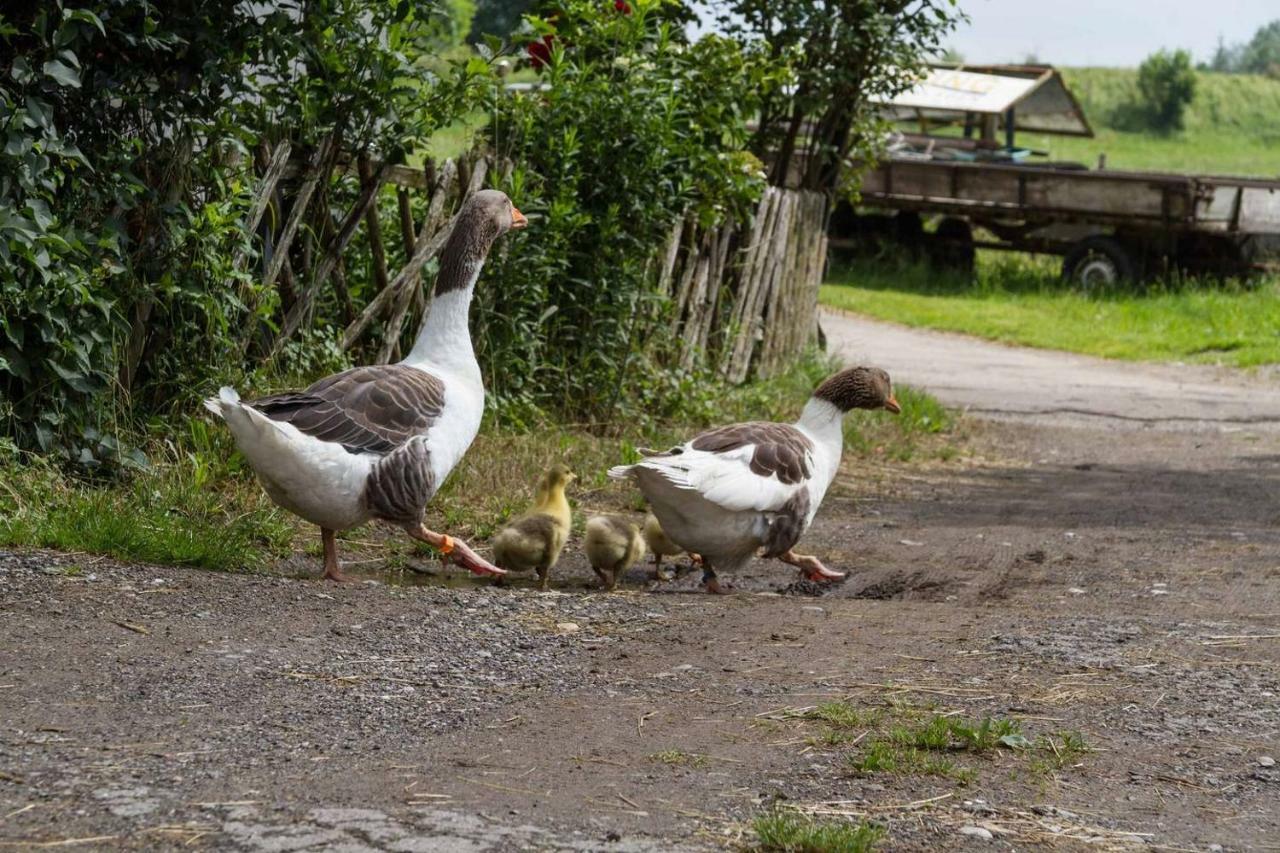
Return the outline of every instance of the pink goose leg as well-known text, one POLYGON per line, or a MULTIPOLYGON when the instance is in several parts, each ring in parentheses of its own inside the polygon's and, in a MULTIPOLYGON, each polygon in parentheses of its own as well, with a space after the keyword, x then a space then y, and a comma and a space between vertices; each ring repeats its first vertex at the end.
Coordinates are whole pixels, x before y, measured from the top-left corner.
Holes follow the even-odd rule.
POLYGON ((324 550, 324 579, 336 582, 345 582, 351 580, 341 572, 337 556, 336 536, 334 530, 322 527, 321 531, 324 550))
POLYGON ((406 528, 409 535, 414 538, 427 543, 441 552, 443 560, 453 562, 477 575, 503 576, 508 572, 495 566, 478 555, 463 540, 431 531, 421 524, 416 527, 406 528))
POLYGON ((826 583, 844 579, 847 573, 833 571, 826 568, 816 556, 798 554, 792 550, 788 550, 785 554, 780 555, 778 559, 801 569, 807 579, 821 583, 826 583))

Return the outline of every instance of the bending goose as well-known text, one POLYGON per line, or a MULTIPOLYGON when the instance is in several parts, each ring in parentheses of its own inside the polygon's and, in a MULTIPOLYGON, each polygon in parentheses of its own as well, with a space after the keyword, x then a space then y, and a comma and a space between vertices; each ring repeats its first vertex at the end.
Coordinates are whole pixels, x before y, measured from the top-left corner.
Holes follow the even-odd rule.
POLYGON ((229 386, 204 402, 207 408, 224 419, 267 493, 276 503, 320 527, 324 548, 324 578, 344 581, 338 562, 335 533, 377 519, 401 526, 410 536, 434 546, 448 558, 477 574, 505 574, 456 538, 427 529, 423 523, 426 506, 467 450, 481 425, 485 391, 469 333, 468 314, 475 284, 493 242, 508 230, 524 228, 528 222, 502 191, 486 190, 475 193, 462 206, 441 255, 433 299, 413 348, 401 363, 353 368, 319 380, 304 391, 278 394, 244 403, 229 386))
POLYGON ((818 386, 795 424, 764 422, 739 423, 706 431, 684 444, 631 465, 616 466, 609 471, 610 478, 635 480, 668 537, 682 548, 701 555, 704 562, 703 584, 709 593, 722 593, 715 570, 736 570, 762 547, 765 555, 799 567, 809 579, 825 582, 843 578, 845 574, 827 569, 816 556, 796 554, 793 549, 812 520, 839 467, 842 451, 844 414, 856 407, 900 412, 887 372, 874 367, 855 367, 838 372, 818 386))

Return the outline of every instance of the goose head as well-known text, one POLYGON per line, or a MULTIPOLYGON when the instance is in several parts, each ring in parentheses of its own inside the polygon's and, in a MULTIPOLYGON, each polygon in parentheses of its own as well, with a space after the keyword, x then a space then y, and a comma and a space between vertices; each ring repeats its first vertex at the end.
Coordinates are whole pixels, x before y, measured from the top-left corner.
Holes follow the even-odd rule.
POLYGON ((519 230, 527 227, 527 219, 515 206, 505 193, 494 189, 485 189, 472 194, 464 203, 459 213, 456 228, 477 236, 486 237, 490 243, 498 237, 510 230, 519 230))
POLYGON ((475 193, 466 199, 456 217, 452 231, 440 255, 440 272, 437 278, 435 291, 437 295, 468 288, 473 284, 495 241, 508 231, 524 229, 527 225, 527 219, 513 204, 506 194, 498 190, 486 189, 475 193))
POLYGON ((821 383, 813 394, 814 398, 827 401, 844 413, 856 408, 865 409, 884 409, 895 414, 900 413, 901 408, 893 393, 889 375, 882 369, 874 367, 853 367, 838 372, 821 383))

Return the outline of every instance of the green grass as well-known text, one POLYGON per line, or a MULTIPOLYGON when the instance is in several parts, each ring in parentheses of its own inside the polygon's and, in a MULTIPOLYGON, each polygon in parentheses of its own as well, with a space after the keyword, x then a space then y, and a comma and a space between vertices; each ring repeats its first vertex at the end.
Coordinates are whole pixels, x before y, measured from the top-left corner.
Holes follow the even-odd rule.
POLYGON ((864 853, 871 850, 884 833, 882 828, 865 822, 855 823, 844 821, 818 821, 786 810, 779 810, 759 817, 752 823, 757 839, 755 849, 772 853, 864 853))
POLYGON ((669 765, 689 765, 695 767, 702 767, 706 765, 708 760, 706 755, 694 753, 687 753, 677 749, 671 749, 654 753, 648 756, 650 760, 669 765))
POLYGON ((981 765, 973 761, 1000 751, 1019 756, 1033 774, 1050 777, 1054 771, 1075 766, 1088 748, 1082 736, 1074 731, 1028 738, 1017 720, 999 717, 971 719, 952 714, 939 714, 933 704, 920 706, 897 702, 884 707, 863 707, 841 699, 810 708, 784 711, 778 719, 822 724, 822 730, 804 740, 811 747, 843 753, 848 769, 856 775, 888 774, 941 777, 965 787, 977 779, 981 765))
POLYGON ((102 554, 126 560, 186 566, 223 571, 254 570, 287 553, 295 525, 286 513, 272 505, 255 486, 242 482, 202 486, 188 464, 171 464, 132 477, 129 482, 107 487, 67 478, 46 463, 34 462, 19 469, 0 470, 0 478, 7 479, 6 488, 0 491, 0 544, 102 554))
POLYGON ((893 773, 944 777, 966 786, 978 776, 974 768, 957 764, 950 756, 960 754, 982 755, 997 749, 1028 750, 1037 746, 1023 734, 1017 721, 1003 718, 985 718, 976 721, 952 716, 935 715, 926 720, 915 719, 908 715, 908 719, 885 732, 866 741, 860 750, 849 758, 850 768, 860 774, 893 773))
POLYGON ((850 758, 850 767, 859 774, 867 775, 884 772, 918 776, 933 776, 950 779, 962 786, 970 784, 976 777, 976 771, 971 768, 961 766, 949 759, 928 751, 899 745, 885 740, 876 739, 869 742, 860 753, 850 758))
MULTIPOLYGON (((42 547, 107 555, 122 559, 222 570, 256 570, 302 546, 318 554, 315 529, 275 506, 264 495, 225 430, 204 415, 166 425, 157 439, 136 438, 132 443, 152 448, 151 466, 102 483, 78 479, 35 457, 20 457, 10 445, 0 444, 0 546, 42 547)), ((489 424, 428 508, 428 524, 482 545, 503 521, 528 507, 537 478, 552 462, 566 461, 580 477, 569 494, 578 509, 641 509, 637 491, 605 477, 609 466, 639 458, 638 447, 668 447, 689 438, 708 425, 746 419, 794 420, 814 387, 834 368, 830 362, 811 356, 781 376, 732 389, 707 380, 690 388, 688 411, 678 421, 645 426, 617 422, 593 432, 546 422, 521 433, 489 424)), ((863 413, 847 418, 846 437, 850 453, 904 459, 923 454, 948 458, 957 451, 950 416, 932 397, 898 388, 903 414, 863 413)), ((399 538, 378 553, 388 566, 403 565, 404 557, 426 547, 399 538)), ((370 538, 358 530, 353 538, 370 538)))
POLYGON ((1175 360, 1245 367, 1280 362, 1280 279, 1272 278, 1244 284, 1236 282, 1174 282, 1138 289, 1123 287, 1087 295, 1060 282, 1057 259, 995 252, 979 252, 975 279, 918 265, 866 261, 833 270, 820 295, 823 304, 898 323, 960 332, 999 341, 1129 360, 1175 360))
POLYGON ((1100 153, 1106 153, 1108 168, 1280 177, 1280 80, 1254 75, 1232 75, 1197 72, 1197 93, 1187 112, 1184 131, 1166 135, 1135 131, 1129 114, 1136 97, 1136 69, 1068 68, 1063 71, 1098 136, 1092 139, 1042 136, 1031 134, 1018 135, 1020 145, 1049 151, 1053 160, 1074 160, 1095 167, 1100 153))

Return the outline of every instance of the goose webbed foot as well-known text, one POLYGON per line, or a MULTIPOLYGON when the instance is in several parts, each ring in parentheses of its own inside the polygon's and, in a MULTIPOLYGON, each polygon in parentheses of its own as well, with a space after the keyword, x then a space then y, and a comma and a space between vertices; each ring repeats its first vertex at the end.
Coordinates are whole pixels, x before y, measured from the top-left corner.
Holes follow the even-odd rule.
POLYGON ((834 571, 826 568, 816 556, 798 554, 792 550, 788 550, 785 554, 780 555, 779 559, 800 569, 807 579, 819 583, 828 583, 846 578, 846 573, 834 571))
POLYGON ((704 589, 708 594, 719 595, 726 595, 732 592, 730 588, 721 584, 713 569, 703 561, 703 576, 702 581, 704 589))
POLYGON ((669 572, 664 572, 660 555, 654 553, 654 559, 653 582, 661 582, 673 580, 676 575, 674 568, 669 572))
POLYGON ((410 536, 426 543, 437 549, 442 554, 442 562, 455 564, 477 575, 490 575, 500 577, 506 574, 506 571, 494 565, 477 554, 462 540, 429 530, 423 525, 406 528, 410 536))
POLYGON ((322 540, 324 551, 324 570, 323 579, 335 582, 347 582, 352 580, 341 571, 337 557, 336 534, 334 530, 326 528, 321 528, 322 540))

